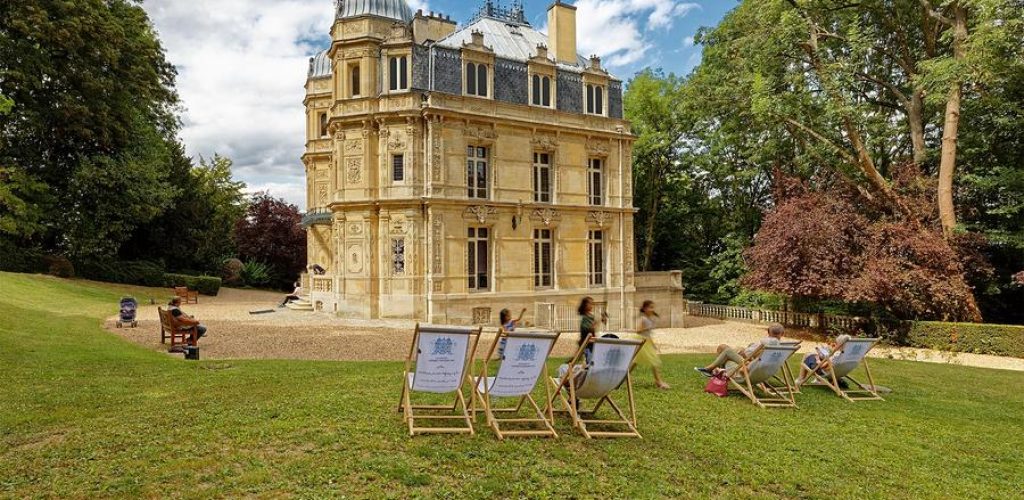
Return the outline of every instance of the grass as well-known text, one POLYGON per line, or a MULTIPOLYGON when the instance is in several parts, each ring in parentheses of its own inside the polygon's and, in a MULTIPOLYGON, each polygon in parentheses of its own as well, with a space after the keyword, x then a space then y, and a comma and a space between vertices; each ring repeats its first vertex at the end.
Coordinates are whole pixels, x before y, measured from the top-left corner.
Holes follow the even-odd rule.
POLYGON ((800 410, 762 411, 736 395, 722 401, 701 393, 703 381, 691 369, 707 356, 667 356, 665 370, 673 391, 654 391, 648 372, 638 370, 638 409, 644 440, 586 441, 560 421, 561 439, 498 442, 482 423, 476 436, 426 436, 409 439, 396 411, 401 367, 399 363, 208 361, 191 363, 129 344, 102 330, 100 319, 114 313, 123 287, 0 273, 0 497, 191 497, 234 496, 461 497, 800 497, 813 498, 948 497, 1016 497, 1024 487, 1024 398, 1022 373, 883 360, 874 364, 879 383, 896 389, 884 403, 849 404, 824 391, 809 390, 799 398, 800 410))

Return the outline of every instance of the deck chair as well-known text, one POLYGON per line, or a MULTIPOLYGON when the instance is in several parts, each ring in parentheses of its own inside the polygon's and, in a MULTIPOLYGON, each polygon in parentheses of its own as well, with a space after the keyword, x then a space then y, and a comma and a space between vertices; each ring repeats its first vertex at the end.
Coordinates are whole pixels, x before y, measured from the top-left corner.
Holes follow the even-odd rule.
POLYGON ((793 395, 795 391, 792 380, 785 370, 788 361, 800 348, 799 342, 774 345, 760 345, 745 362, 728 369, 726 374, 732 386, 749 398, 753 403, 762 408, 774 408, 797 407, 793 395))
POLYGON ((555 393, 549 397, 546 412, 550 414, 556 412, 569 414, 575 427, 588 439, 599 437, 643 437, 638 433, 631 373, 636 357, 646 340, 603 338, 591 336, 583 344, 569 363, 561 377, 548 379, 555 393), (612 393, 621 387, 627 393, 628 415, 613 398, 612 393), (598 411, 605 402, 609 405, 617 418, 605 419, 596 419, 598 411), (596 431, 589 428, 595 424, 620 429, 612 431, 596 431), (584 401, 595 401, 593 409, 588 411, 582 408, 584 401), (561 401, 561 409, 555 409, 555 404, 561 401), (587 363, 587 351, 590 355, 587 363))
POLYGON ((474 434, 473 425, 463 393, 463 387, 473 360, 482 329, 427 326, 416 324, 413 341, 405 365, 400 409, 410 435, 433 433, 463 433, 474 434), (412 393, 455 394, 454 403, 447 405, 413 404, 412 393), (443 421, 454 422, 449 426, 425 427, 417 424, 421 421, 443 421), (456 425, 461 420, 465 425, 456 425))
POLYGON ((823 386, 831 388, 836 394, 850 402, 876 400, 885 401, 878 393, 866 356, 870 350, 881 340, 877 338, 855 338, 847 341, 838 347, 835 354, 822 362, 816 371, 808 379, 813 382, 805 382, 801 385, 814 386, 823 386), (867 379, 867 385, 861 383, 849 375, 860 366, 863 366, 867 379), (843 389, 838 382, 844 378, 855 385, 856 389, 843 389))
MULTIPOLYGON (((553 427, 553 415, 550 410, 546 414, 531 395, 545 371, 547 360, 560 334, 521 332, 509 333, 501 330, 488 351, 479 376, 474 378, 471 383, 473 387, 472 414, 475 419, 477 403, 481 406, 489 425, 500 440, 510 436, 536 436, 558 438, 557 433, 553 427), (503 339, 506 343, 496 375, 488 377, 488 363, 495 355, 503 339), (518 402, 513 407, 497 408, 494 398, 517 398, 518 402), (533 414, 529 417, 518 417, 525 402, 533 414), (510 418, 499 418, 497 414, 508 414, 510 418), (502 425, 515 425, 515 428, 503 428, 502 425)), ((550 396, 548 385, 544 383, 546 394, 550 396)))
POLYGON ((198 304, 198 291, 193 291, 186 287, 175 287, 174 290, 175 296, 181 299, 184 304, 198 304))

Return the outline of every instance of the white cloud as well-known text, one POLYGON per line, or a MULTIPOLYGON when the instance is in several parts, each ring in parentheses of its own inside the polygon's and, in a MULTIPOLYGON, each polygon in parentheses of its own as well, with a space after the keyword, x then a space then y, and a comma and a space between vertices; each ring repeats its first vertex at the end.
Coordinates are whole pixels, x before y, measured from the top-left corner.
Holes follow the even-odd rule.
POLYGON ((693 47, 695 44, 695 37, 693 36, 688 36, 683 39, 683 46, 686 47, 693 47))
POLYGON ((643 30, 669 30, 678 19, 701 7, 697 3, 672 0, 579 0, 576 4, 578 21, 577 26, 579 41, 579 49, 584 55, 595 54, 602 56, 609 67, 620 67, 632 64, 642 60, 653 45, 643 33, 643 30))
POLYGON ((272 194, 304 207, 304 170, 300 159, 305 139, 303 97, 309 57, 328 43, 327 36, 333 17, 333 2, 322 0, 223 0, 216 2, 185 2, 178 0, 150 0, 143 4, 155 24, 170 60, 179 70, 177 87, 185 108, 181 137, 191 155, 210 157, 216 152, 234 159, 234 175, 254 188, 269 188, 272 194))

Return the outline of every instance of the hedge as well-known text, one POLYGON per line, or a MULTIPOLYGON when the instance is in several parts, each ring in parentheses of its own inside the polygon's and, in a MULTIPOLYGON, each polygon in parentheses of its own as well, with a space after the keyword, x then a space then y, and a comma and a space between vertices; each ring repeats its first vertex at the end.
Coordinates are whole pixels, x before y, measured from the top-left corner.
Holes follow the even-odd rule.
POLYGON ((947 351, 1015 357, 1024 358, 1024 326, 959 323, 914 322, 903 340, 909 346, 935 349, 947 351))
POLYGON ((33 250, 23 249, 0 237, 0 271, 18 273, 43 274, 49 272, 49 264, 43 254, 33 250))
POLYGON ((218 277, 202 276, 194 276, 168 273, 164 275, 164 286, 169 287, 187 287, 192 290, 196 290, 201 294, 211 296, 215 296, 218 294, 222 284, 222 279, 218 277))
POLYGON ((164 268, 162 263, 146 261, 124 261, 94 262, 75 262, 75 269, 79 277, 96 281, 152 287, 161 287, 164 282, 164 268))

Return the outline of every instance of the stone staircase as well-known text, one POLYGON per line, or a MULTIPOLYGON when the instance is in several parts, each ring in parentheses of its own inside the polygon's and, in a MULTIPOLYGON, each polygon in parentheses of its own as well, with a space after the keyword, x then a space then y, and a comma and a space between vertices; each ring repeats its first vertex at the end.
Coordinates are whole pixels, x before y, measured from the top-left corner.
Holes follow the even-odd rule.
POLYGON ((299 311, 313 311, 314 307, 308 295, 290 303, 286 307, 292 310, 299 311))

